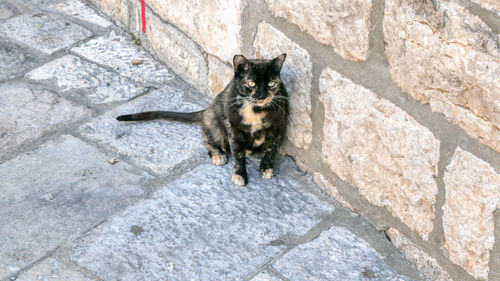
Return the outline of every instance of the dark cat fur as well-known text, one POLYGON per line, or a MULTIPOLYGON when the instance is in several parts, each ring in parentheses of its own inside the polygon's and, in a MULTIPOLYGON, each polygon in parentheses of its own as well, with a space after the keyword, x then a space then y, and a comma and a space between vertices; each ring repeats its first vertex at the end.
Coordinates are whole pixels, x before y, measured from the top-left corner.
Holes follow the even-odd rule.
POLYGON ((161 111, 147 112, 118 116, 117 121, 134 121, 160 119, 164 119, 187 122, 202 122, 202 132, 209 155, 214 165, 224 165, 227 161, 225 153, 231 153, 234 160, 233 164, 234 172, 231 180, 238 185, 245 185, 248 181, 245 159, 246 154, 260 152, 264 154, 260 163, 260 171, 263 177, 268 179, 274 175, 273 164, 276 152, 284 137, 288 112, 288 97, 286 89, 281 80, 280 72, 287 54, 283 54, 271 60, 253 59, 248 61, 243 55, 237 55, 233 57, 234 73, 234 78, 214 100, 208 108, 202 111, 187 113, 161 111))

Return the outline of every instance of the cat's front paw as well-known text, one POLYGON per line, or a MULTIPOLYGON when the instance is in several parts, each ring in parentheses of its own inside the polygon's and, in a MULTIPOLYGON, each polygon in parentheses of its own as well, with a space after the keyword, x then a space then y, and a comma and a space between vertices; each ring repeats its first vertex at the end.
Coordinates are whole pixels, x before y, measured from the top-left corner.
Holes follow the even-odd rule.
POLYGON ((211 160, 214 164, 218 166, 222 166, 226 164, 227 163, 227 159, 226 155, 216 154, 214 154, 211 158, 211 160))
POLYGON ((273 177, 275 175, 273 169, 271 168, 267 169, 261 171, 261 176, 265 179, 269 179, 273 177))
POLYGON ((232 182, 237 185, 239 186, 243 186, 247 183, 247 179, 246 179, 242 176, 235 174, 233 174, 232 178, 232 182))

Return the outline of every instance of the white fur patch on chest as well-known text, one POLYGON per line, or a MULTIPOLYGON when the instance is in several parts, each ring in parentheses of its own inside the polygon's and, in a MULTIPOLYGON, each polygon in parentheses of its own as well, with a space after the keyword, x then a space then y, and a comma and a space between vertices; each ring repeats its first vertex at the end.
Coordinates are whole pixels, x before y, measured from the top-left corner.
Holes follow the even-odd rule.
POLYGON ((252 105, 248 105, 243 106, 240 111, 240 115, 242 116, 242 123, 246 125, 250 126, 250 133, 252 134, 262 129, 266 125, 263 120, 266 116, 266 112, 255 112, 253 109, 252 105))

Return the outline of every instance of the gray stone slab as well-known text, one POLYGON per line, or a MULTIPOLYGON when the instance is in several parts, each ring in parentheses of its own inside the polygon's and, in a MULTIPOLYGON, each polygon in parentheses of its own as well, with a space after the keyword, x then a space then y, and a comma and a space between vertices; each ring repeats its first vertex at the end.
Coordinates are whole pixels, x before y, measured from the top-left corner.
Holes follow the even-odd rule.
POLYGON ((65 123, 74 121, 90 113, 85 108, 75 105, 51 92, 44 90, 34 90, 23 84, 13 84, 0 86, 0 112, 2 112, 2 118, 0 118, 0 153, 18 147, 24 142, 35 139, 65 123))
POLYGON ((5 20, 14 16, 17 12, 14 7, 13 7, 7 2, 3 2, 1 3, 0 4, 0 20, 5 20))
POLYGON ((143 172, 139 174, 131 172, 132 167, 121 161, 112 166, 106 161, 111 157, 103 154, 95 148, 72 136, 65 136, 44 145, 36 151, 21 155, 0 165, 0 175, 2 190, 0 202, 0 271, 14 272, 39 259, 61 244, 76 238, 86 231, 96 226, 112 214, 129 204, 142 195, 143 191, 140 186, 145 184, 152 177, 143 172))
POLYGON ((313 280, 352 281, 362 280, 371 281, 391 281, 410 280, 405 277, 396 274, 385 264, 380 256, 369 244, 352 233, 346 227, 334 227, 320 234, 320 236, 308 243, 296 247, 275 262, 273 267, 289 279, 298 281, 313 280))
POLYGON ((70 0, 66 1, 51 5, 48 8, 52 10, 58 11, 63 13, 77 18, 84 21, 103 27, 108 27, 112 25, 112 23, 99 15, 96 11, 89 7, 89 4, 78 0, 70 0))
POLYGON ((324 205, 311 195, 303 191, 299 180, 292 179, 291 173, 299 177, 307 177, 289 167, 288 160, 278 168, 278 172, 286 169, 286 174, 267 181, 261 178, 255 164, 249 164, 250 183, 244 187, 239 187, 231 183, 232 168, 228 165, 220 168, 207 161, 156 192, 151 199, 144 201, 95 229, 75 245, 70 254, 70 259, 106 280, 240 280, 268 262, 283 250, 284 246, 271 242, 286 235, 302 235, 319 222, 318 214, 332 211, 331 207, 324 205))
POLYGON ((249 281, 282 281, 282 279, 269 275, 268 273, 263 272, 261 273, 260 273, 256 276, 249 281))
POLYGON ((92 32, 76 24, 41 13, 25 14, 10 19, 3 23, 0 23, 0 36, 4 36, 38 50, 47 54, 51 54, 75 43, 91 36, 92 32))
POLYGON ((63 92, 76 89, 86 90, 89 99, 94 103, 103 103, 128 100, 146 91, 145 88, 131 82, 126 78, 103 68, 72 55, 67 55, 57 59, 27 73, 25 77, 35 80, 41 80, 50 86, 54 80, 57 86, 63 92))
POLYGON ((26 272, 19 276, 14 280, 19 281, 94 281, 86 277, 78 271, 73 270, 64 264, 52 258, 48 258, 41 263, 30 269, 26 272))
POLYGON ((81 129, 84 135, 99 142, 110 146, 122 153, 128 155, 137 163, 148 167, 157 173, 164 174, 173 169, 179 164, 186 164, 204 156, 205 151, 199 126, 177 122, 161 120, 144 122, 120 122, 115 119, 118 115, 146 111, 163 110, 188 112, 203 109, 202 106, 187 101, 187 89, 169 86, 165 87, 133 100, 107 113, 96 120, 82 126, 81 129))
POLYGON ((17 46, 13 44, 0 43, 0 81, 14 78, 19 75, 23 73, 33 67, 36 63, 36 57, 24 51, 17 46))
POLYGON ((121 35, 116 35, 113 30, 109 35, 96 38, 76 47, 72 48, 71 51, 93 62, 113 68, 120 74, 131 79, 145 83, 164 83, 174 78, 174 75, 170 73, 168 69, 157 61, 141 47, 137 46, 133 41, 121 35), (143 62, 138 65, 133 65, 132 60, 139 60, 143 62))

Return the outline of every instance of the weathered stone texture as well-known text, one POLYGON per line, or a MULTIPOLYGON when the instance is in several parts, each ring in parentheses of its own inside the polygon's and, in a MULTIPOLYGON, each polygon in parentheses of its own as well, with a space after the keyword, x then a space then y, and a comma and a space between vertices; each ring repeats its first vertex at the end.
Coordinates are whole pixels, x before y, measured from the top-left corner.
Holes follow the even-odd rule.
POLYGON ((134 162, 152 169, 156 173, 165 174, 174 168, 181 169, 178 165, 197 161, 206 154, 200 130, 198 126, 191 124, 162 120, 146 122, 120 122, 115 119, 118 115, 147 111, 162 110, 188 112, 200 110, 204 108, 198 104, 190 102, 185 96, 188 89, 167 86, 154 92, 131 101, 107 113, 95 120, 81 127, 83 134, 90 138, 113 148, 119 152, 131 157, 134 162))
POLYGON ((87 94, 89 99, 94 103, 104 103, 116 101, 124 101, 132 98, 147 90, 146 89, 126 80, 126 78, 72 55, 67 55, 48 63, 27 73, 26 77, 31 79, 40 81, 49 85, 54 81, 62 92, 66 92, 72 90, 82 90, 87 94))
POLYGON ((234 75, 233 67, 226 64, 222 61, 212 55, 208 55, 208 82, 210 93, 210 95, 214 97, 222 91, 232 79, 234 75))
POLYGON ((463 267, 475 278, 486 280, 489 272, 488 264, 491 251, 495 242, 493 212, 500 207, 500 175, 487 163, 472 154, 461 149, 457 148, 450 163, 446 168, 444 179, 446 190, 446 200, 443 209, 443 224, 445 236, 444 247, 448 250, 451 261, 463 267))
POLYGON ((49 6, 49 8, 77 18, 84 21, 103 27, 108 27, 113 24, 99 15, 85 3, 79 0, 68 0, 70 1, 65 1, 49 6))
POLYGON ((202 92, 208 92, 207 79, 207 66, 204 55, 193 41, 171 25, 163 23, 159 18, 151 13, 148 8, 147 16, 148 22, 148 29, 145 35, 149 40, 151 46, 161 59, 163 60, 182 77, 193 84, 202 92))
POLYGON ((394 215, 426 239, 433 228, 435 194, 437 194, 437 186, 434 178, 437 174, 437 164, 439 160, 439 142, 429 130, 419 124, 405 112, 386 100, 377 98, 375 94, 343 77, 338 73, 328 68, 322 72, 319 83, 320 99, 324 106, 325 114, 322 148, 322 158, 339 177, 350 182, 358 187, 361 195, 374 205, 387 207, 394 215))
POLYGON ((19 281, 82 281, 94 281, 91 279, 86 277, 79 272, 71 269, 67 266, 53 258, 49 258, 44 261, 36 266, 23 273, 14 280, 19 281))
MULTIPOLYGON (((300 184, 288 176, 304 177, 291 169, 287 170, 287 178, 283 180, 278 177, 271 180, 262 179, 255 164, 248 164, 250 183, 244 188, 236 187, 231 181, 232 168, 228 165, 221 168, 206 162, 162 188, 150 198, 120 214, 94 230, 76 244, 71 253, 71 260, 95 273, 104 280, 241 280, 270 261, 284 249, 284 245, 276 245, 271 242, 288 235, 303 235, 321 220, 317 216, 322 213, 331 212, 332 208, 320 202, 317 198, 303 191, 300 184)), ((277 168, 284 171, 290 162, 286 162, 277 168)))
POLYGON ((419 271, 423 273, 429 280, 436 281, 453 281, 445 270, 438 264, 436 260, 423 251, 417 246, 408 239, 401 233, 397 229, 390 227, 386 232, 386 233, 393 245, 401 251, 406 259, 415 265, 419 271))
POLYGON ((156 61, 151 55, 142 48, 138 48, 132 40, 124 36, 115 34, 113 30, 109 35, 95 38, 71 49, 71 52, 84 57, 88 60, 98 64, 107 66, 113 69, 121 75, 142 83, 164 83, 173 79, 174 77, 165 66, 156 61), (138 65, 133 65, 132 60, 139 60, 143 62, 138 65))
POLYGON ((112 18, 118 21, 124 25, 128 25, 128 6, 127 4, 128 0, 88 0, 102 11, 112 18))
POLYGON ((284 0, 265 0, 274 15, 285 18, 286 20, 299 26, 304 31, 311 35, 314 39, 321 43, 332 46, 339 55, 346 59, 357 61, 361 61, 366 60, 369 47, 370 11, 372 4, 372 0, 336 0, 332 1, 314 0, 310 1, 294 0, 282 1, 284 0))
POLYGON ((0 36, 4 36, 47 54, 51 54, 57 51, 86 38, 90 37, 93 33, 83 27, 43 13, 38 13, 34 14, 26 14, 15 17, 8 20, 4 23, 0 23, 0 36))
POLYGON ((417 1, 391 0, 386 2, 383 26, 386 45, 386 56, 389 62, 391 75, 394 81, 406 92, 414 98, 424 103, 429 104, 433 111, 441 112, 452 122, 461 126, 467 133, 500 152, 500 50, 499 35, 494 33, 478 18, 472 15, 456 3, 451 1, 417 1))
POLYGON ((327 179, 320 173, 316 172, 312 172, 312 178, 314 182, 315 183, 322 189, 325 191, 336 200, 344 207, 352 211, 355 211, 352 207, 339 192, 337 188, 329 183, 327 179))
POLYGON ((0 44, 0 80, 5 80, 14 78, 19 75, 33 67, 36 63, 36 58, 29 53, 23 52, 19 46, 11 44, 0 44))
POLYGON ((470 0, 479 4, 484 8, 495 12, 500 16, 500 1, 496 0, 470 0))
POLYGON ((183 1, 169 0, 146 0, 146 3, 158 14, 165 20, 170 21, 191 36, 209 53, 218 57, 227 63, 231 63, 234 55, 240 53, 241 41, 241 13, 243 9, 243 0, 187 0, 183 1))
POLYGON ((110 157, 103 154, 95 148, 72 136, 63 136, 44 145, 35 151, 21 155, 0 165, 0 179, 2 179, 2 194, 0 201, 0 267, 15 272, 46 255, 50 251, 65 242, 76 238, 86 231, 96 226, 108 217, 129 204, 144 193, 141 186, 150 180, 151 176, 143 172, 133 174, 131 166, 123 162, 111 166, 107 161, 110 157))
POLYGON ((334 226, 321 234, 311 242, 297 246, 277 260, 273 266, 278 271, 291 281, 314 280, 363 280, 386 281, 397 281, 410 280, 403 276, 395 274, 384 262, 378 253, 366 242, 359 238, 346 228, 334 226))
POLYGON ((33 90, 22 84, 16 84, 12 85, 4 85, 0 87, 0 112, 2 112, 2 117, 0 120, 0 153, 19 146, 24 142, 40 137, 45 133, 60 126, 65 123, 75 121, 89 113, 83 107, 77 106, 66 100, 60 98, 53 93, 45 90, 33 90))
POLYGON ((278 278, 272 276, 267 273, 263 272, 264 273, 260 273, 256 276, 249 281, 282 281, 282 279, 278 278))
POLYGON ((282 78, 286 86, 290 99, 290 107, 289 126, 286 133, 288 138, 295 146, 305 149, 309 149, 312 138, 311 103, 310 93, 312 78, 312 64, 310 56, 307 51, 292 41, 282 33, 267 23, 261 22, 258 26, 258 30, 255 38, 254 47, 255 56, 270 59, 287 52, 287 56, 282 71, 282 78))

